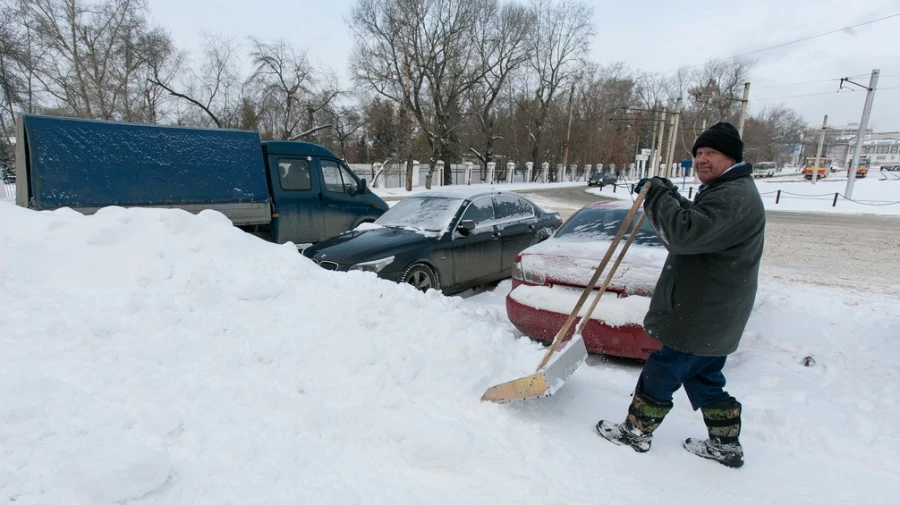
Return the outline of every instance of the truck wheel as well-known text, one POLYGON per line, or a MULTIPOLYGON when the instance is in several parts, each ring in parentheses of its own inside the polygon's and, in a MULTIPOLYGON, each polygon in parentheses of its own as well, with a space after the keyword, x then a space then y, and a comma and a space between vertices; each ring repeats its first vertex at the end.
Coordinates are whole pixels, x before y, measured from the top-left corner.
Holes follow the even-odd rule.
POLYGON ((422 263, 416 263, 407 268, 402 277, 401 282, 407 283, 419 290, 424 292, 430 289, 439 289, 439 285, 437 276, 430 266, 422 263))

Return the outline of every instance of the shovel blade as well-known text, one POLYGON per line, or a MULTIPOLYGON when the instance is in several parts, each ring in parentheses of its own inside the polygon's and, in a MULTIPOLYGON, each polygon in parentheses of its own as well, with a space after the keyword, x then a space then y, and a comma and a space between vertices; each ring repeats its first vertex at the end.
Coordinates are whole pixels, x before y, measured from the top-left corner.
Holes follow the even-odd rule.
POLYGON ((555 354, 544 368, 534 374, 488 388, 481 398, 482 401, 488 401, 500 403, 550 396, 555 393, 574 372, 586 359, 587 353, 583 338, 579 335, 575 335, 563 349, 555 354))

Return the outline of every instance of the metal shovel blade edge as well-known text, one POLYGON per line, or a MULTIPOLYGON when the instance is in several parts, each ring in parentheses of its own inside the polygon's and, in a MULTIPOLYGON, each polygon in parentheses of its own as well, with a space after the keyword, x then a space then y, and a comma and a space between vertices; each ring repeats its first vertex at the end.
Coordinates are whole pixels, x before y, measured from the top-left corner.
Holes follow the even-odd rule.
POLYGON ((555 354, 543 369, 534 374, 488 388, 481 398, 482 401, 488 401, 498 403, 505 403, 513 401, 552 396, 586 359, 588 354, 583 339, 581 335, 574 335, 564 348, 555 354))

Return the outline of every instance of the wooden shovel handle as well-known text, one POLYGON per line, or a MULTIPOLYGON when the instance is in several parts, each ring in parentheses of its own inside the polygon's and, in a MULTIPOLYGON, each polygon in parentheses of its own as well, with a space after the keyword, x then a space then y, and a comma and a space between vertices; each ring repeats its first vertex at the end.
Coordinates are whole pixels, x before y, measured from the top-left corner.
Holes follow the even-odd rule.
POLYGON ((585 287, 576 305, 555 337, 549 349, 541 361, 536 370, 539 371, 548 363, 553 354, 557 349, 598 281, 600 276, 605 268, 625 233, 631 224, 637 211, 645 198, 651 184, 648 180, 640 189, 640 192, 634 201, 632 206, 622 223, 617 233, 600 263, 588 283, 585 287))
POLYGON ((601 287, 594 296, 592 302, 576 328, 575 334, 581 334, 603 294, 604 294, 627 251, 640 229, 647 214, 642 213, 639 217, 632 230, 622 249, 617 256, 616 260, 608 272, 606 277, 601 287))

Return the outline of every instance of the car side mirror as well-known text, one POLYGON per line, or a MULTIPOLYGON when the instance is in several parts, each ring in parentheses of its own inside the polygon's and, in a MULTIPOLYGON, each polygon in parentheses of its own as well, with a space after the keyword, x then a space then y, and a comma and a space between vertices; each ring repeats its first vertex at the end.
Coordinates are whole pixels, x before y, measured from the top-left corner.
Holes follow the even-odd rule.
POLYGON ((367 189, 367 183, 365 178, 361 178, 359 184, 357 194, 365 194, 367 189))
POLYGON ((471 220, 461 220, 457 227, 457 231, 464 235, 468 235, 470 233, 475 229, 476 225, 475 221, 471 220))

